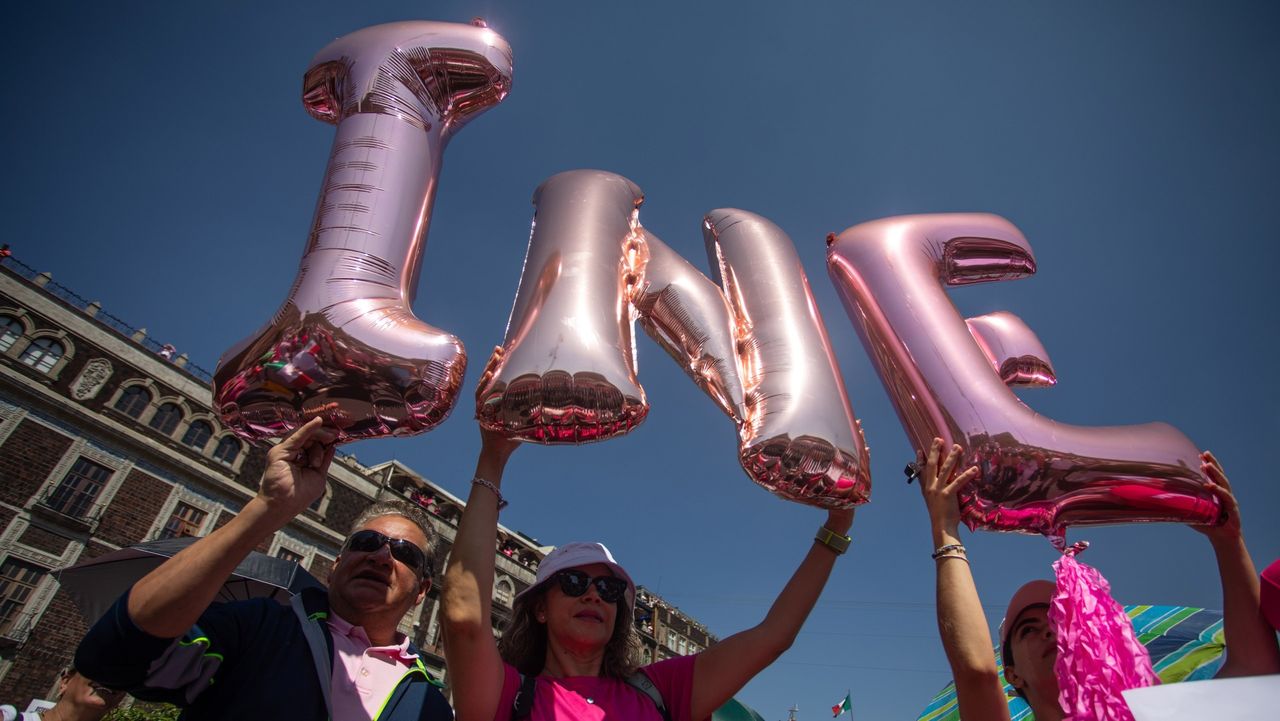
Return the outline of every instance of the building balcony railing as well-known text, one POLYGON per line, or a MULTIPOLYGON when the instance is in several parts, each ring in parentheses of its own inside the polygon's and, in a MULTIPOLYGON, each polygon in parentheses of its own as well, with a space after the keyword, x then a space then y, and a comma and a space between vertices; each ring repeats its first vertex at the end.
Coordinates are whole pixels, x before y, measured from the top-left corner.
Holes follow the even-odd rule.
MULTIPOLYGON (((12 257, 5 257, 0 264, 16 275, 41 287, 44 291, 92 317, 95 321, 161 357, 168 359, 164 352, 172 353, 171 348, 147 336, 145 330, 134 327, 115 316, 101 309, 101 305, 88 300, 66 287, 52 280, 48 274, 40 273, 12 257)), ((188 361, 183 356, 181 369, 207 384, 212 384, 212 375, 208 370, 188 361)))
POLYGON ((81 527, 84 531, 95 528, 107 504, 97 502, 97 493, 90 493, 77 489, 70 489, 64 486, 58 486, 48 490, 41 495, 33 509, 62 522, 81 527))
POLYGON ((15 614, 13 617, 0 622, 0 646, 17 646, 26 642, 35 623, 34 615, 29 613, 15 614))
POLYGON ((500 553, 496 553, 496 566, 505 573, 524 582, 529 585, 532 585, 536 579, 536 571, 533 570, 500 553))

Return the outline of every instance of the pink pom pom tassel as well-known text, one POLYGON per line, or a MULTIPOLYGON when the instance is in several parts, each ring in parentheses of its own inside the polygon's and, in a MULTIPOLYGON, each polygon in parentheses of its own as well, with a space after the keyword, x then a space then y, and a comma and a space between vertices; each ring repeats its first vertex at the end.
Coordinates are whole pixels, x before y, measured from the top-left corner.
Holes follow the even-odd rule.
POLYGON ((1053 564, 1056 572, 1057 590, 1049 609, 1049 618, 1056 631, 1058 650, 1055 672, 1059 682, 1059 702, 1069 721, 1133 721, 1133 717, 1120 691, 1159 684, 1159 680, 1153 669, 1148 651, 1137 639, 1131 622, 1121 605, 1111 597, 1109 584, 1097 570, 1076 560, 1074 555, 1084 548, 1078 543, 1053 564))

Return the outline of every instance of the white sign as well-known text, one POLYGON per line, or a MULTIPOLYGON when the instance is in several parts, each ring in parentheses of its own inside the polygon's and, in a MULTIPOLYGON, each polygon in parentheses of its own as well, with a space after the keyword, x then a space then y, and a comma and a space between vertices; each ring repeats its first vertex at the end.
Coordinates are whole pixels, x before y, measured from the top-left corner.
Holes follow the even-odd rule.
POLYGON ((1274 721, 1280 712, 1280 675, 1272 675, 1176 683, 1124 691, 1123 695, 1137 721, 1203 721, 1208 718, 1217 721, 1274 721))

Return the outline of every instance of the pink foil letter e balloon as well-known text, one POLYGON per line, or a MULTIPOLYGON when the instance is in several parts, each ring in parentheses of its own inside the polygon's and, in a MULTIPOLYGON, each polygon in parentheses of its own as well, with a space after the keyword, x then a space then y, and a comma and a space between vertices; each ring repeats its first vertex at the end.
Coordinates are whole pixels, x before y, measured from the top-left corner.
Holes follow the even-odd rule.
POLYGON ((1049 385, 1054 378, 1042 346, 1025 324, 1008 313, 965 321, 948 297, 943 287, 1024 277, 1036 271, 1030 246, 1017 228, 1003 218, 985 214, 937 214, 888 218, 857 225, 829 239, 828 267, 848 313, 878 371, 913 446, 926 449, 935 436, 964 448, 964 465, 978 465, 982 474, 962 500, 965 519, 973 527, 1061 535, 1066 526, 1140 520, 1210 523, 1220 511, 1200 472, 1197 448, 1177 429, 1162 423, 1117 427, 1068 426, 1037 414, 1015 396, 1008 385, 1049 385))

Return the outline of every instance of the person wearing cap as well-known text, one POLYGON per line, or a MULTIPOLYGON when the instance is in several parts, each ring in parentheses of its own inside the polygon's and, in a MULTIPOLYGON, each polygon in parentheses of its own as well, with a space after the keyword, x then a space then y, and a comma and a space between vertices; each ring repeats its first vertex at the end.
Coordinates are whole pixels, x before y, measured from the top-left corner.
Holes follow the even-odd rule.
MULTIPOLYGON (((991 648, 987 619, 983 612, 966 553, 958 535, 960 512, 957 493, 979 475, 976 467, 958 471, 961 448, 956 446, 941 460, 943 440, 935 439, 926 457, 922 451, 917 458, 921 489, 930 517, 937 577, 937 611, 940 636, 954 677, 959 715, 962 721, 1006 721, 1011 717, 991 648)), ((1223 508, 1225 521, 1217 526, 1192 526, 1208 537, 1214 550, 1223 587, 1223 616, 1226 659, 1218 674, 1222 677, 1280 673, 1280 649, 1259 608, 1259 580, 1242 537, 1239 508, 1222 467, 1210 452, 1201 455, 1201 468, 1223 508)), ((1011 598, 1000 629, 1004 679, 1027 701, 1037 721, 1058 721, 1064 717, 1054 667, 1057 656, 1057 636, 1047 614, 1057 586, 1050 580, 1033 580, 1020 587, 1011 598)))
POLYGON ((686 721, 706 719, 791 645, 826 583, 837 556, 847 548, 853 510, 832 510, 801 564, 759 625, 734 635, 697 654, 673 658, 637 668, 638 639, 633 624, 635 584, 605 546, 598 543, 569 543, 556 548, 538 567, 535 583, 516 597, 511 619, 497 643, 490 624, 495 565, 496 522, 504 502, 501 493, 502 470, 518 443, 482 430, 482 447, 472 488, 453 546, 443 582, 442 607, 446 662, 458 721, 503 721, 526 718, 543 721, 589 718, 686 721))

